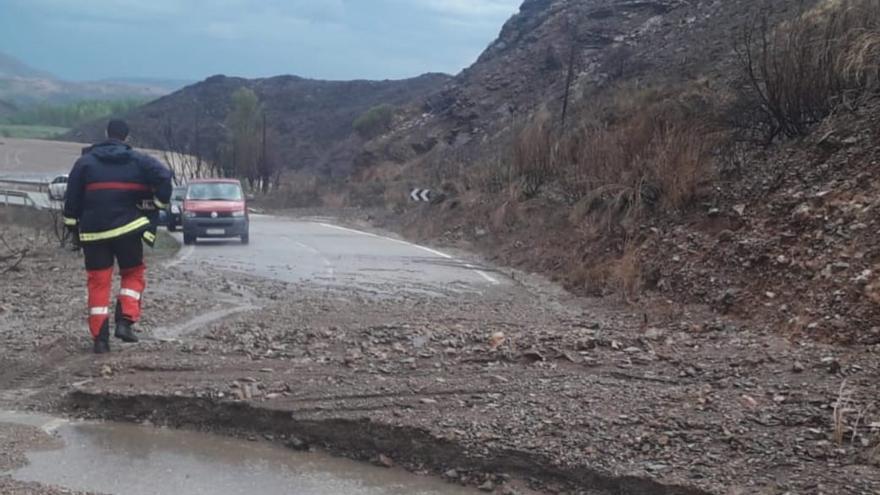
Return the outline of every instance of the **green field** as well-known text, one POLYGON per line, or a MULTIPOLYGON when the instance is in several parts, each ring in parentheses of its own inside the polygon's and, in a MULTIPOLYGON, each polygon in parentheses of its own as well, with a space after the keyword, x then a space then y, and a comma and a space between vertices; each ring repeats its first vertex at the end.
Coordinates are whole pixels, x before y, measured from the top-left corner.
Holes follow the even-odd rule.
POLYGON ((46 126, 36 125, 22 125, 0 124, 0 137, 34 139, 44 139, 56 137, 68 131, 70 129, 63 127, 46 126))

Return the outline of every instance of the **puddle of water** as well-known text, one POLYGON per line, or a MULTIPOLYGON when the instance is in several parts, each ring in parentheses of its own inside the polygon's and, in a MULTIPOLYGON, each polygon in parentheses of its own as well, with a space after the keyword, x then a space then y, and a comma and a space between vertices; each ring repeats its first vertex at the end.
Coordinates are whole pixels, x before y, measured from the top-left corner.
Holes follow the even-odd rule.
POLYGON ((29 465, 10 474, 19 481, 43 483, 72 489, 122 495, 150 495, 172 493, 182 495, 426 495, 461 495, 478 493, 436 479, 416 476, 399 470, 391 470, 317 454, 296 452, 258 442, 248 442, 206 434, 111 423, 68 423, 47 417, 0 413, 0 421, 32 425, 53 431, 64 441, 64 447, 58 450, 28 453, 29 465))

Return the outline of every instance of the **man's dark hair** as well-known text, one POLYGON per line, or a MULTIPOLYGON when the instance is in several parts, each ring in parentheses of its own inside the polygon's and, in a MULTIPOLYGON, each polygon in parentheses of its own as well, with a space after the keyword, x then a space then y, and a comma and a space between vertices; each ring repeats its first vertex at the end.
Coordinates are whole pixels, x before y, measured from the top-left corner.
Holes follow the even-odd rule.
POLYGON ((126 122, 122 120, 118 119, 114 119, 109 121, 107 128, 107 134, 108 138, 123 141, 127 139, 129 134, 129 128, 126 122))

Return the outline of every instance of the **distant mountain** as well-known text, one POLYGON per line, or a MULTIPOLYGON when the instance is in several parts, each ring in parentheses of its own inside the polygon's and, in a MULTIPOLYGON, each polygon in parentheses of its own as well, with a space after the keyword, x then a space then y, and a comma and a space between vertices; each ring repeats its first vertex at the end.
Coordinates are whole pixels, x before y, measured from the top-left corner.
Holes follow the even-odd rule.
POLYGON ((6 101, 0 100, 0 120, 1 120, 12 115, 18 111, 18 107, 13 104, 6 101))
POLYGON ((88 99, 104 100, 113 99, 154 99, 168 94, 186 85, 186 81, 179 81, 156 79, 121 79, 87 82, 75 82, 62 80, 47 72, 32 68, 14 57, 0 52, 0 99, 22 107, 44 103, 59 104, 88 99))
POLYGON ((16 58, 4 53, 0 52, 0 79, 11 78, 55 78, 50 73, 33 68, 16 58))
POLYGON ((100 80, 100 82, 128 85, 142 87, 150 87, 165 90, 169 93, 190 85, 196 83, 197 80, 160 78, 136 77, 121 77, 117 78, 108 78, 100 80))
MULTIPOLYGON (((189 86, 132 111, 126 118, 134 131, 139 146, 162 149, 185 149, 211 159, 226 135, 223 124, 231 105, 231 95, 243 86, 254 91, 265 107, 269 137, 274 155, 282 159, 286 168, 311 170, 332 176, 348 176, 355 158, 360 153, 363 140, 353 129, 353 122, 370 109, 382 105, 401 107, 424 99, 438 90, 451 79, 449 75, 427 74, 411 79, 388 81, 320 81, 291 76, 282 76, 260 79, 246 79, 219 75, 189 86)), ((105 124, 103 120, 74 129, 64 139, 89 142, 102 138, 105 124)))

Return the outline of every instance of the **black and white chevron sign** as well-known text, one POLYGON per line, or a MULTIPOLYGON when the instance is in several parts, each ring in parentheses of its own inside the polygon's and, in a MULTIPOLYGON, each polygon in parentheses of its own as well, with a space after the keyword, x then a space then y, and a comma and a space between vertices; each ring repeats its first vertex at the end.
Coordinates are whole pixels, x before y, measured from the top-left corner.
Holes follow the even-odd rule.
POLYGON ((431 190, 427 189, 413 189, 409 197, 414 201, 421 202, 431 202, 431 190))

